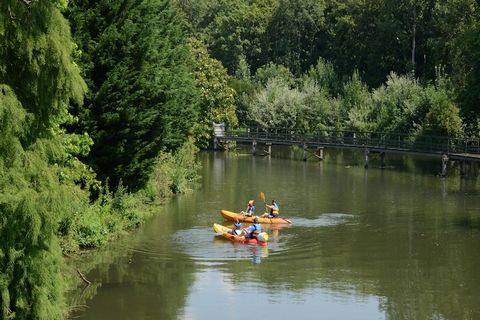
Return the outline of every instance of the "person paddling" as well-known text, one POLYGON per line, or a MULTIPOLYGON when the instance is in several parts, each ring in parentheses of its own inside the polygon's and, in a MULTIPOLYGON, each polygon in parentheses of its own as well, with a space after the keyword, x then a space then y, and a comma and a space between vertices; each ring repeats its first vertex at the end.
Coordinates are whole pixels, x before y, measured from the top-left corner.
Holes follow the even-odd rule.
POLYGON ((255 238, 257 234, 262 232, 262 228, 260 223, 258 221, 258 217, 254 217, 253 224, 250 226, 246 228, 244 228, 242 233, 244 234, 245 238, 255 238))
POLYGON ((272 200, 272 201, 271 205, 266 204, 266 206, 269 210, 269 212, 263 214, 262 217, 270 218, 274 218, 278 216, 279 214, 279 206, 276 200, 272 200))

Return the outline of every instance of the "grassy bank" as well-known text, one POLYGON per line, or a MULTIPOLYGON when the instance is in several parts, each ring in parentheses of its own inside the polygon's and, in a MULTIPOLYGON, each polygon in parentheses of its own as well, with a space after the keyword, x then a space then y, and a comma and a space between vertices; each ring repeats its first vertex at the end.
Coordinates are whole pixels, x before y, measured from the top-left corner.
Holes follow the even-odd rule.
MULTIPOLYGON (((154 169, 147 185, 144 189, 134 193, 129 193, 122 184, 112 193, 106 186, 101 188, 99 196, 95 201, 87 203, 80 200, 72 205, 72 211, 60 224, 59 233, 62 250, 67 254, 84 249, 97 248, 127 232, 139 226, 154 214, 156 208, 173 195, 184 193, 192 189, 195 184, 199 179, 198 171, 199 165, 196 160, 197 149, 192 141, 187 141, 176 153, 161 152, 154 165, 154 169)), ((79 195, 78 199, 86 199, 79 195)))

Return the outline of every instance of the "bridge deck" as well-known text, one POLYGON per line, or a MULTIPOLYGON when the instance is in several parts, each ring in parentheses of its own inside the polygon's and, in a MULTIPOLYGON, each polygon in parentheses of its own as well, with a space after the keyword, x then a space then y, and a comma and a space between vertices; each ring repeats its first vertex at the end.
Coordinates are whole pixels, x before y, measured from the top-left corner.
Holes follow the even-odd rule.
POLYGON ((234 130, 227 130, 216 136, 217 141, 235 141, 239 143, 268 143, 276 145, 297 145, 311 147, 323 147, 347 149, 368 149, 374 152, 388 152, 419 155, 434 156, 440 157, 446 155, 451 159, 459 160, 480 161, 480 141, 476 139, 463 140, 446 137, 427 136, 414 139, 410 136, 399 134, 392 134, 373 132, 329 131, 322 131, 314 133, 302 133, 286 129, 277 129, 242 128, 234 130))

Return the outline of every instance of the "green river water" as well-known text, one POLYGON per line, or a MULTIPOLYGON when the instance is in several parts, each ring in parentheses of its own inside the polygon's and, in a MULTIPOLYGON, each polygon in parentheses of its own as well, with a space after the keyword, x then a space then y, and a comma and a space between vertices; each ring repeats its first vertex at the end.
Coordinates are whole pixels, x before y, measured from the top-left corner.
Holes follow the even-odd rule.
POLYGON ((480 319, 480 185, 474 170, 464 179, 454 173, 445 179, 436 176, 441 166, 439 159, 387 155, 387 169, 380 169, 374 158, 368 171, 363 168, 362 153, 327 151, 324 162, 313 159, 303 162, 298 150, 277 147, 272 157, 253 157, 249 155, 218 152, 202 152, 202 180, 198 189, 191 193, 173 198, 160 212, 137 231, 121 238, 104 249, 84 256, 77 266, 93 284, 85 289, 80 287, 70 293, 72 304, 77 306, 72 318, 82 319, 282 319, 480 319), (280 228, 267 228, 271 242, 265 247, 236 244, 215 237, 211 224, 223 222, 219 209, 243 210, 249 198, 256 200, 257 213, 263 212, 259 191, 265 192, 268 201, 274 198, 279 202, 282 215, 293 220, 293 225, 280 228))

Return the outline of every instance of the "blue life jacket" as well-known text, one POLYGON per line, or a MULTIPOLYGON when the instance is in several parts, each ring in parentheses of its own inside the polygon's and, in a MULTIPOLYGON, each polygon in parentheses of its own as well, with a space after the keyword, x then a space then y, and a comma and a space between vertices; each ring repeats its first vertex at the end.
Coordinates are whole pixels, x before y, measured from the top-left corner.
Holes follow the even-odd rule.
POLYGON ((246 238, 253 238, 255 233, 258 232, 258 233, 262 232, 262 229, 261 224, 257 223, 255 223, 248 227, 248 229, 249 233, 246 236, 246 238))

